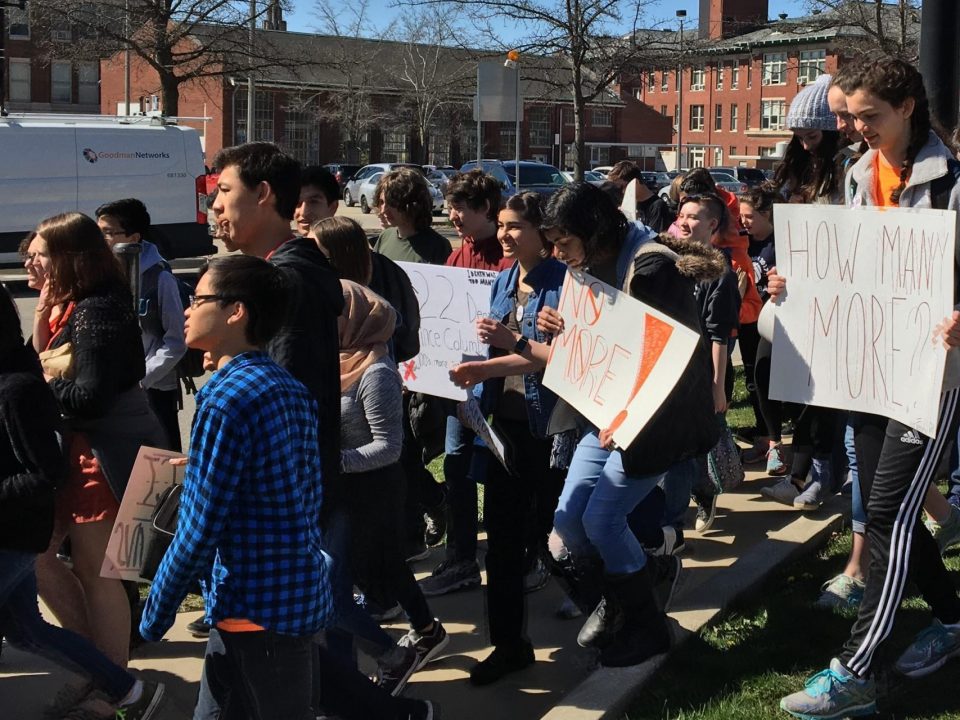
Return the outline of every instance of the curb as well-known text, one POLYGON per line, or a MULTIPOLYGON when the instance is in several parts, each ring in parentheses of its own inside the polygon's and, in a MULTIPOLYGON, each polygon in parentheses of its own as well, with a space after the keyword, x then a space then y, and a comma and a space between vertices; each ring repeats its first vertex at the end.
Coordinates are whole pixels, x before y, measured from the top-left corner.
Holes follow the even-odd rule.
POLYGON ((670 652, 656 656, 639 665, 623 668, 599 668, 594 671, 543 716, 541 720, 615 720, 621 718, 635 698, 675 650, 699 633, 702 628, 717 621, 736 603, 756 593, 772 573, 784 564, 821 548, 835 531, 842 527, 849 512, 849 499, 839 495, 825 505, 825 516, 815 518, 801 516, 781 530, 768 535, 769 542, 759 543, 733 565, 734 573, 720 573, 696 589, 697 598, 710 598, 711 608, 694 610, 675 607, 669 618, 672 625, 673 645, 670 652), (682 626, 676 619, 679 614, 687 621, 682 626))

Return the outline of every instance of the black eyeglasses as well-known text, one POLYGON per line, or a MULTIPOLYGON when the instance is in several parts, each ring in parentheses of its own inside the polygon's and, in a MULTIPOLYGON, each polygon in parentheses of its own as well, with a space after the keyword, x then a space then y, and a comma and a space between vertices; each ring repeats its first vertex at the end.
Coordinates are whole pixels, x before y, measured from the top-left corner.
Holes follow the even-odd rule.
POLYGON ((205 302, 216 300, 224 302, 229 302, 233 300, 233 298, 217 294, 206 294, 202 295, 190 295, 189 298, 190 309, 195 309, 205 302))

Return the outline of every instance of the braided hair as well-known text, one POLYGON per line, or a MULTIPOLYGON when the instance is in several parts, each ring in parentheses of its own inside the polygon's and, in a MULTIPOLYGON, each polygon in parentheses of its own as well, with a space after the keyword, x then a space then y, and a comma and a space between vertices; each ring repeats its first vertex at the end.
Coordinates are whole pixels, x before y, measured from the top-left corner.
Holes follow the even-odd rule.
POLYGON ((931 119, 928 100, 921 73, 914 67, 900 58, 885 58, 881 61, 871 55, 859 59, 854 65, 847 68, 837 83, 845 95, 850 95, 858 90, 863 89, 895 107, 902 107, 907 100, 913 98, 915 105, 910 121, 910 136, 905 158, 900 168, 899 185, 891 192, 890 202, 898 204, 919 152, 927 142, 930 130, 939 130, 931 119))

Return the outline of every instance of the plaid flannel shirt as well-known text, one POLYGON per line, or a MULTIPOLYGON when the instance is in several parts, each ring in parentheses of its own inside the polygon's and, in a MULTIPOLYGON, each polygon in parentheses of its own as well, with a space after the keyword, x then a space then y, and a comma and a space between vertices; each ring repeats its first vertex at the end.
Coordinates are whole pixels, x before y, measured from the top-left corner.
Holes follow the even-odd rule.
POLYGON ((141 632, 147 640, 158 640, 173 623, 178 606, 195 578, 205 577, 206 616, 213 622, 228 618, 244 618, 278 633, 299 636, 314 634, 332 618, 332 600, 319 523, 322 497, 316 402, 304 386, 262 352, 241 353, 213 375, 197 395, 197 408, 191 431, 190 453, 181 500, 177 533, 158 570, 142 617, 141 632))

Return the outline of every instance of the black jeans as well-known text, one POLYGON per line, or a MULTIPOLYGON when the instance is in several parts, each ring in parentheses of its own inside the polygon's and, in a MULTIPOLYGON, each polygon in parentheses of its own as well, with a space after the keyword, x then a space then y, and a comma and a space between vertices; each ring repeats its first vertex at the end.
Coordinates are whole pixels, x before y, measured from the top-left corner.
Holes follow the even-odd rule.
POLYGON ((738 339, 748 395, 755 417, 755 429, 758 435, 764 435, 765 424, 763 416, 755 373, 756 357, 760 339, 756 322, 739 326, 738 339))
POLYGON ((429 606, 405 558, 400 527, 404 493, 404 476, 401 467, 396 463, 384 468, 362 473, 341 474, 345 486, 344 501, 350 521, 350 562, 354 581, 369 597, 389 608, 394 600, 400 603, 414 629, 422 629, 434 621, 429 606))
POLYGON ((167 390, 147 389, 146 392, 149 404, 156 415, 168 439, 169 449, 178 452, 182 450, 181 436, 178 419, 178 410, 181 396, 179 389, 167 390))
POLYGON ((784 403, 779 400, 769 399, 771 362, 770 345, 767 341, 761 339, 758 344, 758 349, 765 345, 764 352, 755 358, 754 375, 758 403, 761 417, 756 421, 759 427, 761 419, 766 429, 766 435, 776 443, 780 443, 782 439, 782 424, 784 413, 784 403))
POLYGON ((874 415, 854 415, 855 445, 862 496, 868 500, 866 534, 870 542, 870 563, 867 583, 856 621, 839 660, 859 677, 867 676, 876 660, 886 661, 880 654, 892 630, 908 577, 914 581, 936 617, 946 624, 960 621, 960 601, 935 542, 920 520, 925 494, 941 459, 957 436, 959 414, 960 388, 942 394, 939 430, 936 438, 929 439, 899 422, 874 415))
POLYGON ((422 543, 424 535, 424 512, 437 510, 443 505, 445 498, 443 485, 438 483, 430 471, 423 464, 423 448, 413 435, 409 419, 409 404, 411 395, 406 393, 403 400, 403 439, 400 462, 407 480, 404 517, 404 539, 414 544, 422 543))
MULTIPOLYGON (((220 713, 205 716, 225 720, 313 720, 313 677, 312 668, 313 642, 311 637, 297 637, 282 635, 269 631, 243 632, 226 632, 212 627, 208 641, 203 670, 203 682, 220 713)), ((209 699, 201 694, 197 710, 201 711, 200 704, 205 703, 206 712, 210 711, 209 699)))
POLYGON ((495 421, 494 426, 501 437, 510 439, 512 473, 507 471, 492 455, 488 458, 485 488, 484 517, 488 541, 488 551, 486 557, 487 584, 486 599, 491 641, 494 646, 515 646, 524 640, 524 624, 525 608, 523 581, 529 555, 545 548, 558 498, 563 485, 564 472, 548 468, 551 440, 532 438, 527 422, 495 421))

